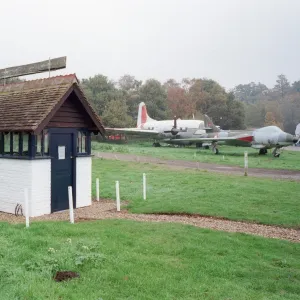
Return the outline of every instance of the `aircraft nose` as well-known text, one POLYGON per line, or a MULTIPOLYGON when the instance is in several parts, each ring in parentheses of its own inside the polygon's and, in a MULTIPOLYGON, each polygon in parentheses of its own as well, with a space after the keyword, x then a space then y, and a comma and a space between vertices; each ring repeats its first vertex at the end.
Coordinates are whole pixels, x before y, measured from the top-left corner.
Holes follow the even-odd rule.
POLYGON ((287 134, 286 141, 289 142, 293 143, 295 138, 292 134, 287 134))
POLYGON ((284 133, 286 132, 282 133, 279 136, 279 142, 282 142, 293 143, 295 138, 294 137, 294 136, 288 133, 284 133))

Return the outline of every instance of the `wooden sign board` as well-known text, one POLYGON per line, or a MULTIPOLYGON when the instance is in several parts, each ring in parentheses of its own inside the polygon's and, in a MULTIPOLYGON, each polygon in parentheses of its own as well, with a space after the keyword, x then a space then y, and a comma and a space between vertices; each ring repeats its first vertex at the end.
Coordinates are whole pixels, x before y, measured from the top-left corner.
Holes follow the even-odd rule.
POLYGON ((4 69, 0 69, 0 80, 3 79, 8 79, 8 78, 24 76, 34 74, 57 70, 61 69, 66 68, 66 55, 65 57, 61 57, 47 60, 35 63, 13 67, 8 68, 4 69))

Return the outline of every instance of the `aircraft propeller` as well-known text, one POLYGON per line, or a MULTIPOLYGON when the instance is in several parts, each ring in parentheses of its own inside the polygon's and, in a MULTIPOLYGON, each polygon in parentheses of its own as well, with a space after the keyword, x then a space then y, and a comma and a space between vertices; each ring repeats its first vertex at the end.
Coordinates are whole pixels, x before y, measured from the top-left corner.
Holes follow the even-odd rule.
POLYGON ((174 123, 173 128, 169 131, 163 131, 166 133, 170 133, 175 136, 176 135, 181 131, 177 128, 177 119, 180 119, 180 117, 178 117, 174 116, 174 123))

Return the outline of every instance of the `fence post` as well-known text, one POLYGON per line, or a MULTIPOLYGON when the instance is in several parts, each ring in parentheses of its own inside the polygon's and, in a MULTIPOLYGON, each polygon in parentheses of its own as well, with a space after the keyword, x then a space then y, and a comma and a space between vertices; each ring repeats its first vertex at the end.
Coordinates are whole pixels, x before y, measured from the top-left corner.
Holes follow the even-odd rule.
POLYGON ((146 200, 146 175, 147 174, 143 173, 143 199, 146 200))
POLYGON ((29 203, 28 188, 25 188, 24 192, 24 196, 25 212, 26 223, 26 227, 29 228, 30 224, 29 226, 29 203))
POLYGON ((73 199, 72 186, 69 186, 68 189, 69 205, 70 222, 70 223, 74 224, 74 219, 73 204, 73 199))
POLYGON ((247 176, 248 174, 248 153, 246 150, 244 153, 244 176, 247 176))
POLYGON ((119 185, 119 181, 116 181, 116 196, 117 210, 119 213, 120 209, 120 192, 119 185))
POLYGON ((100 198, 99 194, 100 196, 99 188, 99 178, 97 178, 96 181, 96 198, 99 203, 99 198, 100 200, 99 196, 100 198))

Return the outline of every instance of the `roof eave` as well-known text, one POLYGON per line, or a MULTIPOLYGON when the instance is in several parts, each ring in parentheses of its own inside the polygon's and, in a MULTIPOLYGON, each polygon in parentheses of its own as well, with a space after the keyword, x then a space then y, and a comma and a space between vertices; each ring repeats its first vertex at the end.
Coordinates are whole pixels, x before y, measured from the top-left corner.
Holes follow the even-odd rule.
POLYGON ((101 122, 99 117, 92 107, 91 106, 78 85, 74 85, 74 91, 78 98, 81 103, 84 107, 89 116, 92 120, 98 129, 102 136, 104 136, 105 132, 105 129, 101 122))

